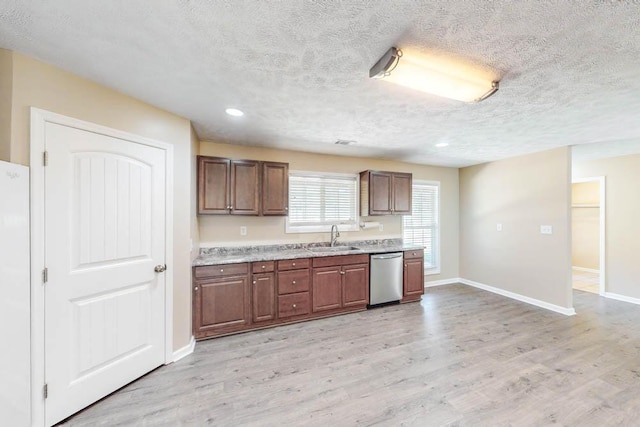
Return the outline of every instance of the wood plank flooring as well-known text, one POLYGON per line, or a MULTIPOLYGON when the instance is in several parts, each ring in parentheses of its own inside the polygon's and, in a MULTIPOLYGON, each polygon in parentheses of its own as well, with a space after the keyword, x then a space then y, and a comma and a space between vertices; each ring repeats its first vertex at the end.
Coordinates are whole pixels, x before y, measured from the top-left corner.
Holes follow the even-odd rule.
POLYGON ((200 342, 195 353, 174 364, 156 370, 64 422, 65 426, 105 425, 230 426, 353 426, 358 425, 405 426, 509 426, 573 425, 578 426, 640 425, 640 306, 603 298, 591 293, 574 291, 576 316, 568 317, 463 285, 451 285, 428 289, 421 303, 391 306, 369 311, 200 342))

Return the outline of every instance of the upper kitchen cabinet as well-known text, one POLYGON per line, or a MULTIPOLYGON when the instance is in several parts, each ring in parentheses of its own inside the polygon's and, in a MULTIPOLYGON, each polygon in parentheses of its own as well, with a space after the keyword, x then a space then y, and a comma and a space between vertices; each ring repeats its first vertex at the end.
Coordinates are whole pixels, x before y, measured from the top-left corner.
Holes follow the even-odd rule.
POLYGON ((262 162, 262 215, 268 216, 279 215, 288 215, 288 163, 262 162))
POLYGON ((380 215, 400 215, 411 214, 412 192, 412 175, 408 173, 376 171, 364 171, 360 173, 361 209, 361 216, 380 215))
POLYGON ((198 214, 225 215, 229 214, 242 215, 287 215, 288 209, 288 163, 262 162, 250 160, 236 160, 214 157, 198 156, 198 214))

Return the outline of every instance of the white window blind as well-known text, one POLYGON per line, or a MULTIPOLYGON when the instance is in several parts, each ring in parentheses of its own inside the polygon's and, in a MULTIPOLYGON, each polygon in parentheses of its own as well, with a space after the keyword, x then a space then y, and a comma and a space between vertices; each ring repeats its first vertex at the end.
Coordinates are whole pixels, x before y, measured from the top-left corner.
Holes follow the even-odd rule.
POLYGON ((412 189, 412 214, 403 216, 403 239, 405 243, 423 246, 425 249, 425 273, 429 273, 433 274, 438 273, 440 269, 439 258, 439 182, 414 181, 412 189))
POLYGON ((345 231, 358 229, 357 199, 358 179, 357 175, 347 174, 335 174, 311 172, 291 171, 289 175, 289 213, 286 223, 286 232, 303 232, 328 231, 333 224, 339 225, 339 229, 345 231))

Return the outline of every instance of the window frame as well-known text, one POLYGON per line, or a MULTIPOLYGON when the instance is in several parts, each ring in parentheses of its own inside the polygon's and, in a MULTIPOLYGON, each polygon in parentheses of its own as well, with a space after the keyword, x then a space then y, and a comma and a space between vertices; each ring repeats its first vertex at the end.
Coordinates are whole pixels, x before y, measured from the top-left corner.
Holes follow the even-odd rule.
POLYGON ((285 233, 306 233, 329 232, 332 225, 337 225, 339 231, 360 231, 359 225, 360 219, 359 215, 360 201, 359 193, 360 183, 359 174, 355 173, 340 173, 312 171, 289 170, 289 195, 291 195, 290 187, 292 177, 309 177, 332 178, 348 178, 354 180, 354 219, 353 223, 336 224, 335 222, 327 222, 322 224, 304 225, 291 224, 290 218, 291 216, 291 203, 289 203, 289 215, 286 216, 285 225, 285 233))
MULTIPOLYGON (((423 180, 416 180, 414 179, 412 183, 412 201, 416 199, 413 190, 413 186, 418 185, 429 186, 436 187, 436 198, 435 221, 435 227, 428 227, 433 228, 434 236, 432 244, 433 256, 435 259, 434 266, 427 265, 426 258, 425 256, 424 275, 431 275, 440 274, 441 270, 441 257, 440 259, 441 250, 441 181, 423 180)), ((402 229, 403 240, 405 233, 405 218, 413 215, 403 216, 402 229)), ((413 205, 412 207, 412 215, 413 213, 413 205)))

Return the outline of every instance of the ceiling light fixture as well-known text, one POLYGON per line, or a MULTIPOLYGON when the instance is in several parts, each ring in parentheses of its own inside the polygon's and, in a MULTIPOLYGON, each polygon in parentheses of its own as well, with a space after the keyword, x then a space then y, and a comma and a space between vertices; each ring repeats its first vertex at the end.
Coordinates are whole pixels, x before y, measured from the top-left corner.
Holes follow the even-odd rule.
POLYGON ((370 70, 370 78, 380 79, 421 91, 444 97, 467 102, 479 102, 494 94, 499 88, 499 82, 484 80, 463 69, 443 69, 436 64, 432 64, 411 55, 403 55, 402 50, 392 47, 384 55, 370 70))
POLYGON ((439 143, 435 144, 435 147, 440 148, 446 147, 449 146, 449 143, 443 142, 444 143, 439 143))
POLYGON ((238 109, 232 108, 227 108, 225 111, 228 115, 236 117, 240 117, 244 115, 244 112, 238 109))
POLYGON ((357 141, 353 140, 347 140, 339 139, 333 144, 340 145, 351 145, 357 143, 357 141))

